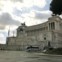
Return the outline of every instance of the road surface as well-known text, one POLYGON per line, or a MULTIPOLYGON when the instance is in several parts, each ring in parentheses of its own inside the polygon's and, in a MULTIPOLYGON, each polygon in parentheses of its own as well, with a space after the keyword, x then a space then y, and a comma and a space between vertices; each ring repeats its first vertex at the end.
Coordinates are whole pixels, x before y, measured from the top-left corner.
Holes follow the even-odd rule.
POLYGON ((38 53, 30 52, 18 51, 0 51, 0 62, 62 62, 62 56, 60 55, 46 55, 42 53, 38 53))

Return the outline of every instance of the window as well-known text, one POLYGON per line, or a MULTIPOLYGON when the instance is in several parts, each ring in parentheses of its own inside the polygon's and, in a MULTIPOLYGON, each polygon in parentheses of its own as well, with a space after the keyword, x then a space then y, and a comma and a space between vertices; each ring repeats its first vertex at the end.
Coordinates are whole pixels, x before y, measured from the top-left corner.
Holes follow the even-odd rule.
POLYGON ((46 37, 44 37, 44 40, 46 40, 46 37))

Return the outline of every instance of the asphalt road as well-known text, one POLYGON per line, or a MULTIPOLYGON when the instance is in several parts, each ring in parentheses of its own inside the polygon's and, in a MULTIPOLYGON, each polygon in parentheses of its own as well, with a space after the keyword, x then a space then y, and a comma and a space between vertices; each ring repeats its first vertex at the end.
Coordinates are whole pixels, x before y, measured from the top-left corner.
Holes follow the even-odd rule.
POLYGON ((49 55, 41 53, 30 52, 18 51, 0 51, 0 62, 62 62, 62 55, 49 55))

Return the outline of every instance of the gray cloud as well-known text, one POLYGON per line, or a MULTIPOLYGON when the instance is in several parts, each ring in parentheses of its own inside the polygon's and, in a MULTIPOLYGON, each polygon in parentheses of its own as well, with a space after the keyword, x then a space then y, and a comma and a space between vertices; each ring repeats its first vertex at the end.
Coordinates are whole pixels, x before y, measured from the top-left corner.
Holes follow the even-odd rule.
POLYGON ((51 16, 50 12, 49 14, 45 13, 36 13, 35 16, 36 19, 47 19, 51 16))
POLYGON ((0 29, 2 30, 5 29, 4 25, 0 25, 0 29))
POLYGON ((4 14, 0 15, 0 27, 4 27, 6 25, 19 25, 21 23, 16 20, 12 19, 11 15, 7 13, 2 13, 4 14))

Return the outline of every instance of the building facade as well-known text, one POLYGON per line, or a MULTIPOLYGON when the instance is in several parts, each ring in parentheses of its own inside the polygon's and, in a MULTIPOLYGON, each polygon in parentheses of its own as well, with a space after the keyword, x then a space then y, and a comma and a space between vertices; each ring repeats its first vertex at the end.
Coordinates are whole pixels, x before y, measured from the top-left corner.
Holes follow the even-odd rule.
POLYGON ((32 26, 26 26, 25 23, 21 24, 22 25, 18 27, 17 30, 17 36, 15 37, 7 37, 7 45, 8 47, 6 48, 10 49, 14 49, 17 50, 15 49, 19 50, 23 50, 24 49, 25 50, 27 46, 31 46, 29 45, 33 46, 37 46, 42 49, 46 46, 49 44, 47 43, 50 43, 52 47, 57 48, 62 47, 62 19, 61 18, 57 16, 53 16, 53 17, 48 18, 48 21, 41 24, 36 25, 32 26))

